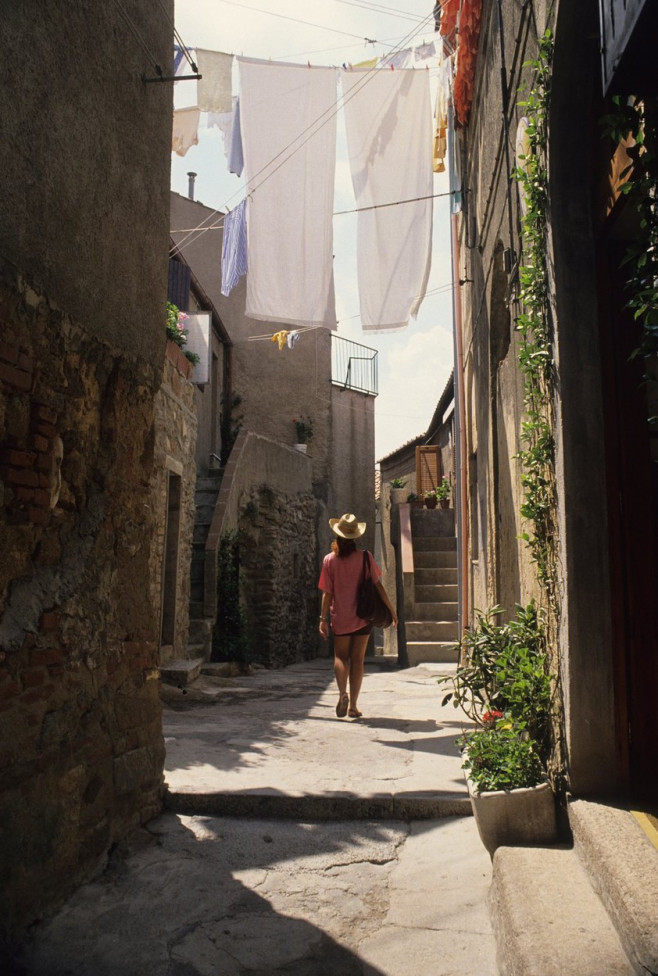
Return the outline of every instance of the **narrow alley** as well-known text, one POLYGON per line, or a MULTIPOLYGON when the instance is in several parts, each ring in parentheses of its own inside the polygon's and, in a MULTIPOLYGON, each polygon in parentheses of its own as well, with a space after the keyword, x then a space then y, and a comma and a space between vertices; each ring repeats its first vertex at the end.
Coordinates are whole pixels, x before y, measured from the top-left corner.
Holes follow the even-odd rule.
POLYGON ((460 715, 450 706, 442 707, 437 664, 399 671, 368 664, 362 698, 364 717, 359 721, 337 720, 331 661, 320 659, 276 671, 258 670, 249 675, 226 678, 203 675, 187 689, 163 685, 168 810, 135 833, 113 856, 109 869, 96 881, 81 888, 52 920, 37 928, 19 963, 30 976, 234 976, 284 973, 293 976, 401 976, 422 973, 432 976, 495 976, 494 945, 485 901, 492 868, 473 821, 455 741, 461 729, 460 715))

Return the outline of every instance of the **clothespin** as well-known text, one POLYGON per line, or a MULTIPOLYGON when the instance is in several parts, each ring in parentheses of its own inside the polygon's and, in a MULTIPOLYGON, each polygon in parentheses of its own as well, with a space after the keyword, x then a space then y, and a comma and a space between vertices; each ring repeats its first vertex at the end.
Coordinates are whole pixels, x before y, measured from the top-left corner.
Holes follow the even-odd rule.
POLYGON ((307 60, 307 67, 310 68, 311 66, 310 61, 307 60))

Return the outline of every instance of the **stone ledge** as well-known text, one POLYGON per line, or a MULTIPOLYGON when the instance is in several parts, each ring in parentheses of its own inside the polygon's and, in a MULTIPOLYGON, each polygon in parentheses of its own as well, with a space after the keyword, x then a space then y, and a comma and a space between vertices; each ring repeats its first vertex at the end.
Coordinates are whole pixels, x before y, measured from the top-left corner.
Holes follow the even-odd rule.
POLYGON ((201 671, 201 667, 205 664, 204 658, 197 658, 188 660, 179 659, 172 661, 160 669, 162 680, 168 683, 187 686, 197 679, 201 671))
POLYGON ((569 819, 573 834, 575 848, 590 877, 592 885, 604 904, 625 948, 638 973, 658 973, 658 853, 629 810, 583 799, 569 802, 569 819))
POLYGON ((592 888, 586 873, 574 851, 560 848, 518 848, 500 847, 494 854, 492 883, 489 895, 489 909, 496 942, 499 976, 563 976, 576 973, 580 976, 631 976, 633 970, 608 915, 592 888))

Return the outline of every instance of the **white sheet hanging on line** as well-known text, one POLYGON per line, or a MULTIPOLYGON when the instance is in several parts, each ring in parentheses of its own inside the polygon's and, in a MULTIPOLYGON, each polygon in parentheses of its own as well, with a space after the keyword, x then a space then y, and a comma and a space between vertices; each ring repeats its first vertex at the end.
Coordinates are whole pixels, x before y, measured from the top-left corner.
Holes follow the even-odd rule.
POLYGON ((358 279, 362 328, 366 331, 384 331, 406 327, 410 316, 415 317, 425 294, 430 269, 432 229, 432 199, 417 199, 432 195, 432 150, 433 132, 429 90, 429 74, 425 69, 396 71, 384 70, 371 73, 342 71, 342 81, 349 157, 357 208, 375 208, 358 213, 357 248, 358 279), (387 207, 402 200, 416 201, 387 207))
POLYGON ((240 80, 240 116, 247 194, 247 224, 249 269, 247 277, 246 315, 254 319, 298 325, 321 324, 336 329, 333 277, 333 234, 332 219, 336 147, 337 69, 315 68, 238 59, 240 80))

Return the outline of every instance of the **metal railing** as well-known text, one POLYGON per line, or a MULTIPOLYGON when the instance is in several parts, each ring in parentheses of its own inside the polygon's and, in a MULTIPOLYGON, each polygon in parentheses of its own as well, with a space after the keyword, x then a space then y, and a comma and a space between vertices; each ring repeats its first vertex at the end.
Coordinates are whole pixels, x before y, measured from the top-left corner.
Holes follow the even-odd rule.
POLYGON ((378 395, 378 351, 371 348, 343 338, 332 332, 331 336, 332 366, 332 383, 353 390, 376 396, 378 395))

